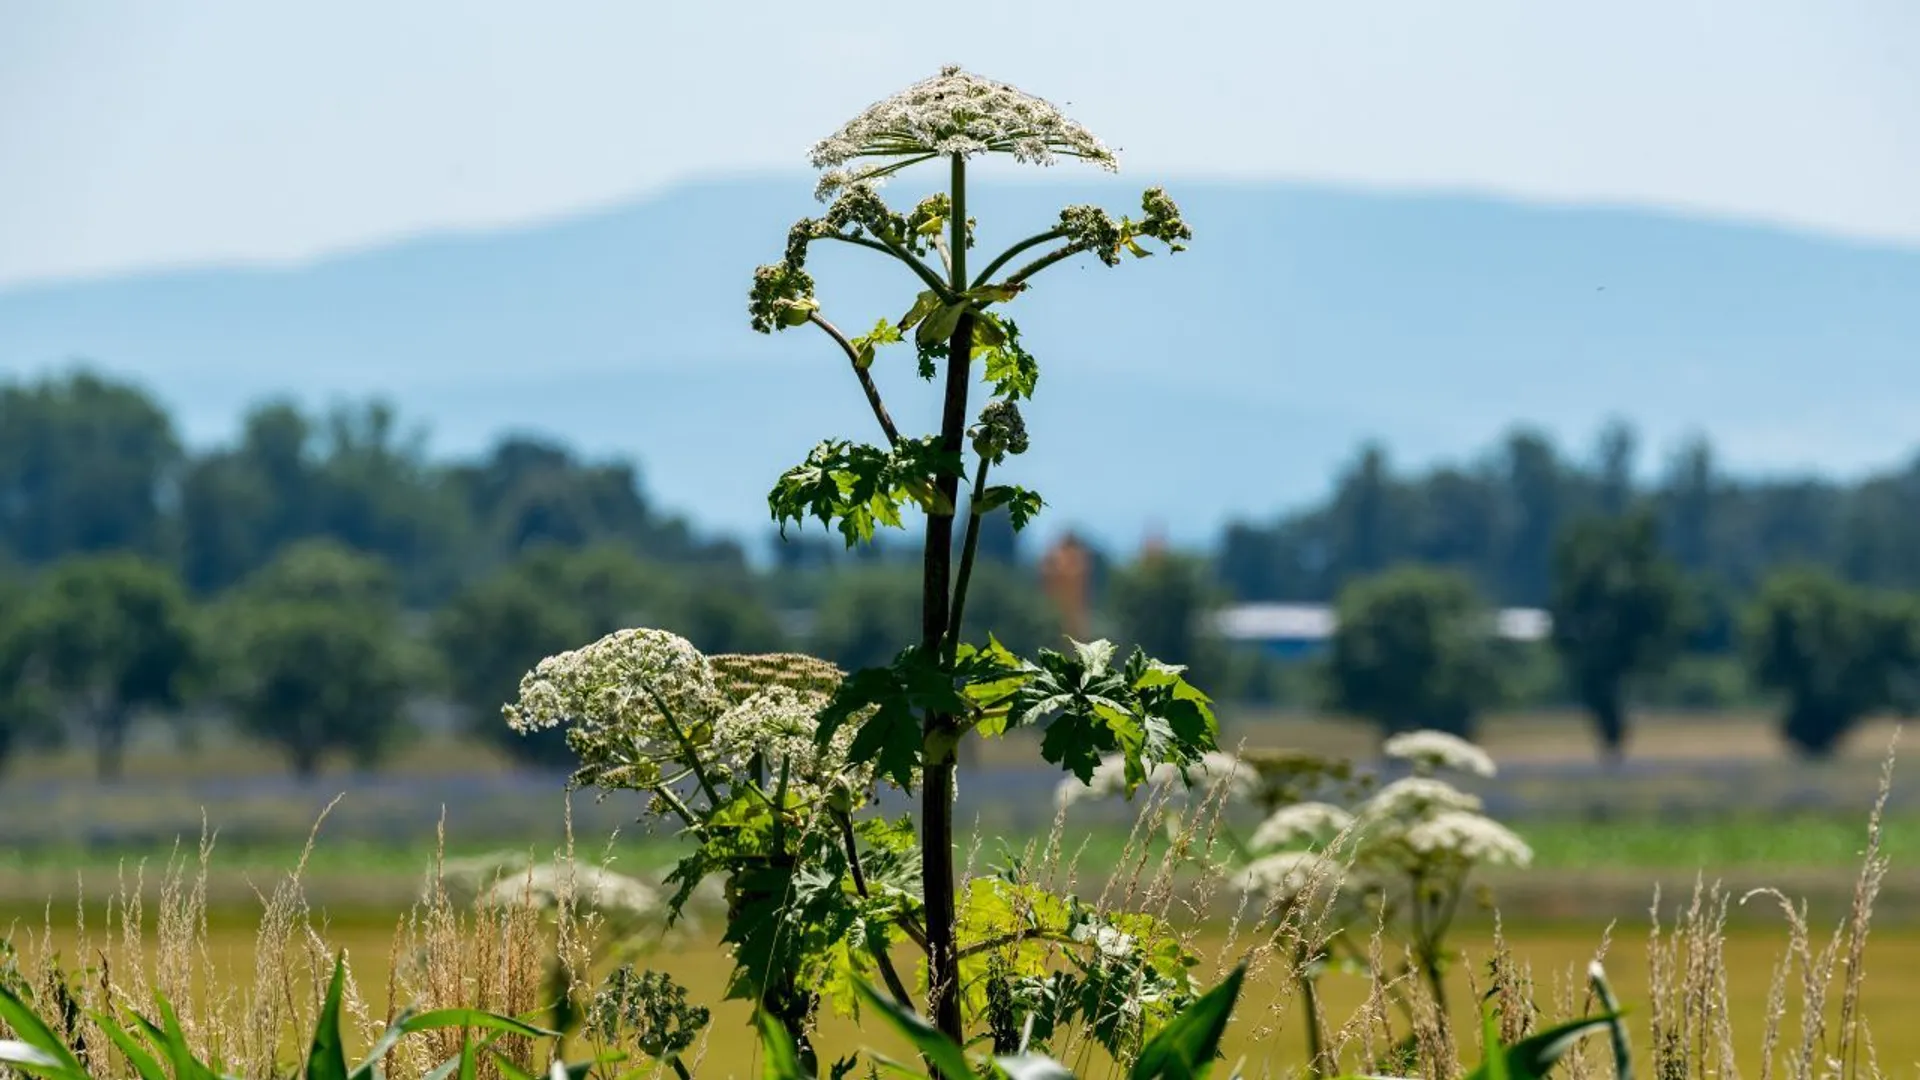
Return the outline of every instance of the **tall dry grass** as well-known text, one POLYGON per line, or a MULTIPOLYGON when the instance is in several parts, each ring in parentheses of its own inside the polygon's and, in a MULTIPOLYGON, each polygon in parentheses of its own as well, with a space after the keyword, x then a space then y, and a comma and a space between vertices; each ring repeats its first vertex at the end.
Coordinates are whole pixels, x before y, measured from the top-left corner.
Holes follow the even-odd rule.
MULTIPOLYGON (((1477 1028, 1453 1027, 1382 912, 1352 908, 1334 859, 1322 877, 1286 901, 1262 902, 1232 885, 1235 856, 1225 784, 1192 794, 1161 788, 1146 793, 1123 853, 1110 867, 1084 867, 1061 810, 1048 833, 993 872, 1059 893, 1089 893, 1100 916, 1153 916, 1197 955, 1212 927, 1196 976, 1208 983, 1240 965, 1275 993, 1243 1008, 1235 1022, 1270 1056, 1238 1064, 1244 1076, 1331 1075, 1344 1071, 1439 1078, 1460 1076, 1481 1057, 1477 1028), (1331 1015, 1318 992, 1318 972, 1336 962, 1364 972, 1367 993, 1346 1015, 1331 1015)), ((216 845, 212 836, 166 860, 150 911, 142 866, 122 874, 103 904, 77 904, 70 930, 56 931, 64 916, 49 906, 39 927, 13 927, 0 978, 26 991, 99 1077, 132 1073, 90 1015, 107 1010, 149 1010, 158 993, 172 1003, 195 1051, 245 1077, 284 1076, 314 1026, 336 955, 326 915, 307 904, 300 882, 320 827, 318 822, 299 862, 257 896, 260 906, 251 971, 223 970, 209 945, 206 884, 216 845)), ((1892 782, 1891 755, 1868 824, 1865 849, 1850 908, 1830 932, 1818 933, 1805 906, 1772 889, 1735 896, 1705 878, 1677 905, 1655 896, 1648 939, 1649 980, 1623 995, 1647 1021, 1651 1042, 1634 1048, 1642 1080, 1738 1080, 1757 1047, 1758 1080, 1868 1080, 1885 1076, 1860 1006, 1874 904, 1888 865, 1881 851, 1883 813, 1892 782), (1728 1001, 1727 919, 1734 908, 1771 902, 1784 920, 1783 944, 1759 1025, 1738 1029, 1728 1001)), ((350 954, 344 1002, 349 1039, 369 1046, 403 1008, 467 1007, 542 1020, 555 1001, 589 1002, 608 966, 606 919, 564 872, 541 904, 500 904, 451 882, 444 859, 436 853, 420 898, 396 921, 386 962, 387 980, 377 1004, 356 981, 350 954)), ((1496 917, 1494 946, 1485 964, 1466 972, 1475 997, 1489 1000, 1503 1042, 1606 1008, 1584 970, 1537 973, 1508 947, 1496 917)), ((1099 1049, 1092 1028, 1103 1017, 1064 1017, 1051 1049, 1082 1076, 1121 1071, 1099 1049)), ((399 1043, 386 1064, 394 1078, 420 1078, 458 1051, 459 1032, 435 1032, 399 1043)), ((1560 1067, 1568 1080, 1601 1080, 1616 1074, 1605 1044, 1580 1046, 1560 1067)), ((1060 965, 1073 943, 1014 935, 999 947, 1041 944, 1060 965)), ((682 1058, 697 1075, 713 1032, 708 1028, 682 1058)), ((588 1055, 626 1049, 588 1031, 579 1036, 588 1055)), ((554 864, 588 874, 570 837, 554 864)), ((1594 964, 1603 964, 1614 942, 1612 925, 1596 936, 1594 964)), ((962 888, 982 871, 978 845, 968 856, 962 888)), ((536 1056, 524 1042, 499 1044, 518 1061, 536 1056)))

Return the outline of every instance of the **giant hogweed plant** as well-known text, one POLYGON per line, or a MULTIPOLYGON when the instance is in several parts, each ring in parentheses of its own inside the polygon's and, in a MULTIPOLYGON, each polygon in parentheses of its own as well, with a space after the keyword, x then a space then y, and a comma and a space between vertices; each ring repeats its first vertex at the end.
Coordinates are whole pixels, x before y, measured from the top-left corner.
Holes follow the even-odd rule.
POLYGON ((528 675, 507 718, 523 731, 566 723, 584 786, 648 791, 655 814, 678 822, 696 845, 674 872, 676 908, 711 876, 724 880, 736 996, 750 998, 788 1034, 811 1070, 810 1020, 823 1001, 853 1011, 859 979, 878 978, 896 1005, 920 1012, 945 1039, 1010 1041, 1009 987, 1040 980, 1051 948, 1076 948, 1083 958, 1073 1006, 1116 1057, 1136 1058, 1157 1028, 1198 996, 1186 971, 1195 962, 1152 920, 1130 915, 1126 926, 1011 874, 959 884, 952 827, 957 749, 963 740, 1039 728, 1041 756, 1087 783, 1103 755, 1117 755, 1128 790, 1162 766, 1187 767, 1214 749, 1217 726, 1208 700, 1173 666, 1096 641, 1019 658, 994 640, 963 641, 961 629, 984 517, 1002 512, 1023 529, 1045 505, 1039 494, 995 475, 1030 447, 1019 404, 1035 394, 1041 370, 1011 314, 1048 268, 1082 256, 1110 265, 1148 254, 1147 240, 1177 252, 1191 232, 1163 190, 1148 189, 1137 218, 1074 205, 982 264, 968 207, 970 160, 997 153, 1034 165, 1071 157, 1113 170, 1114 153, 1048 102, 953 67, 865 110, 812 151, 825 213, 792 226, 781 260, 754 271, 749 320, 762 333, 811 327, 841 357, 872 412, 878 439, 827 438, 777 480, 768 501, 781 529, 815 519, 857 546, 919 514, 924 536, 920 634, 886 666, 845 674, 807 656, 705 657, 673 634, 632 629, 544 662, 528 675), (901 270, 904 315, 868 322, 823 309, 807 264, 817 244, 857 247, 901 270), (902 429, 879 388, 893 352, 912 355, 915 374, 942 387, 937 425, 924 434, 902 429), (938 187, 904 212, 883 200, 879 185, 923 164, 941 167, 938 187), (918 793, 919 819, 886 820, 873 811, 878 784, 918 793), (920 1002, 892 958, 895 945, 918 950, 920 1002), (1154 986, 1150 1008, 1122 987, 1154 986))
MULTIPOLYGON (((1363 973, 1403 1014, 1410 1029, 1426 1024, 1439 1039, 1450 1039, 1446 974, 1457 956, 1447 942, 1476 868, 1525 867, 1533 854, 1522 838, 1484 813, 1480 799, 1449 781, 1448 777, 1494 777, 1497 764, 1483 749, 1446 732, 1404 732, 1385 741, 1383 753, 1409 773, 1379 787, 1345 763, 1292 752, 1208 753, 1197 769, 1209 779, 1207 801, 1186 820, 1176 812, 1165 817, 1170 842, 1212 871, 1228 873, 1240 890, 1259 903, 1259 924, 1272 942, 1285 948, 1304 1013, 1308 1075, 1326 1077, 1333 1066, 1318 989, 1323 972, 1339 969, 1363 973), (1241 805, 1259 810, 1258 824, 1243 838, 1220 811, 1241 805), (1396 965, 1371 949, 1384 937, 1395 940, 1405 957, 1396 965)), ((1116 756, 1103 759, 1090 785, 1063 782, 1056 793, 1063 810, 1077 802, 1123 795, 1124 762, 1116 756)), ((1147 780, 1155 797, 1168 798, 1183 778, 1164 766, 1147 780)))

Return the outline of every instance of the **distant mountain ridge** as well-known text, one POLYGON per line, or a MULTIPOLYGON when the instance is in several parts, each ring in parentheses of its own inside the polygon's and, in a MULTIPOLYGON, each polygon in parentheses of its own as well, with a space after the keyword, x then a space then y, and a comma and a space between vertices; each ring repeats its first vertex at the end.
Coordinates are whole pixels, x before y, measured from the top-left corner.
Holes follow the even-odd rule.
MULTIPOLYGON (((1710 435, 1734 468, 1850 471, 1903 459, 1920 439, 1920 250, 1646 210, 1547 206, 1456 194, 1410 194, 1285 183, 1170 182, 1197 234, 1190 252, 1107 269, 1089 259, 1054 268, 1010 308, 1045 369, 1029 418, 1036 451, 1006 470, 1055 504, 1046 520, 1129 545, 1150 527, 1183 541, 1205 539, 1229 516, 1263 517, 1317 495, 1361 439, 1380 438, 1404 465, 1476 451, 1516 420, 1540 426, 1577 453, 1609 416, 1634 420, 1656 450, 1695 429, 1710 435)), ((440 452, 469 452, 509 429, 548 431, 593 452, 636 455, 655 499, 710 528, 752 535, 765 528, 765 487, 823 435, 871 437, 871 420, 835 351, 808 328, 765 340, 746 327, 745 293, 752 266, 778 257, 788 223, 815 210, 808 178, 795 174, 681 186, 616 209, 500 232, 421 238, 287 268, 210 268, 0 290, 0 374, 34 373, 79 357, 147 384, 171 406, 194 443, 226 439, 247 403, 284 392, 309 402, 381 394, 431 429, 440 452)), ((1088 200, 1131 211, 1139 181, 986 182, 973 196, 986 250, 1046 226, 1063 203, 1088 200)), ((893 266, 851 249, 814 258, 828 315, 852 328, 902 311, 915 286, 893 266)), ((903 349, 878 368, 902 426, 929 426, 934 406, 903 349)), ((905 181, 890 192, 905 202, 922 192, 905 181)))

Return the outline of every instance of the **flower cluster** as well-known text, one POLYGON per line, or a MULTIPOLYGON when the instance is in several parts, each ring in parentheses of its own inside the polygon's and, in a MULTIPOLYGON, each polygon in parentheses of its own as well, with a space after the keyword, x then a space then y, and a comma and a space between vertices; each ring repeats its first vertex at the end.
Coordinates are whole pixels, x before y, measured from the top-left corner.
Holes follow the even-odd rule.
POLYGON ((1472 865, 1525 866, 1531 862, 1532 852, 1529 846, 1508 828, 1479 813, 1455 810, 1440 812, 1418 823, 1405 832, 1404 841, 1406 848, 1417 856, 1472 865))
POLYGON ((1455 735, 1438 731, 1415 731, 1395 735, 1386 740, 1383 749, 1386 756, 1409 763, 1419 775, 1430 775, 1438 771, 1451 771, 1484 778, 1494 777, 1497 770, 1492 758, 1483 749, 1455 735))
POLYGON ((776 329, 804 324, 809 313, 817 309, 817 302, 813 299, 815 284, 811 276, 790 261, 756 267, 749 297, 749 312, 752 329, 762 333, 771 333, 776 329))
POLYGON ((1344 809, 1325 802, 1305 801, 1282 807, 1264 820, 1256 829, 1249 842, 1253 850, 1262 851, 1305 845, 1325 845, 1353 826, 1355 817, 1344 809))
POLYGON ((1118 266, 1123 238, 1120 227, 1105 210, 1095 206, 1081 204, 1066 207, 1060 213, 1058 228, 1074 249, 1093 253, 1107 266, 1118 266))
MULTIPOLYGON (((1163 788, 1178 782, 1207 792, 1224 785, 1229 798, 1238 799, 1250 796, 1257 781, 1256 773, 1233 755, 1217 751, 1203 753, 1199 761, 1185 766, 1169 763, 1160 764, 1146 777, 1145 786, 1163 788)), ((1103 756, 1094 769, 1090 779, 1085 785, 1072 776, 1060 782, 1056 789, 1056 802, 1062 807, 1083 801, 1118 797, 1126 794, 1126 762, 1122 755, 1103 756)))
POLYGON ((1240 870, 1235 881, 1243 891, 1260 894, 1271 904, 1285 905, 1313 891, 1338 883, 1342 877, 1342 868, 1328 856, 1314 850, 1281 851, 1255 859, 1240 870))
POLYGON ((636 973, 629 964, 616 969, 594 995, 587 1009, 587 1024, 596 1035, 609 1044, 618 1042, 623 1032, 647 1055, 657 1060, 673 1059, 688 1049, 712 1017, 708 1008, 688 1005, 686 989, 666 974, 653 971, 636 973))
POLYGON ((1024 163, 1047 165, 1062 156, 1084 159, 1111 170, 1118 164, 1112 151, 1084 127, 1066 117, 1055 105, 1010 86, 947 66, 937 75, 872 105, 811 150, 813 166, 827 170, 864 157, 917 158, 933 155, 1005 153, 1024 163))
POLYGON ((1429 880, 1437 876, 1457 881, 1474 866, 1527 866, 1532 851, 1515 833, 1484 815, 1480 798, 1431 774, 1443 769, 1480 777, 1493 775, 1494 763, 1482 749, 1453 735, 1424 730, 1395 737, 1387 742, 1387 755, 1411 763, 1417 772, 1382 786, 1351 812, 1326 802, 1300 801, 1279 807, 1255 829, 1248 846, 1256 857, 1241 876, 1242 884, 1275 900, 1287 900, 1297 893, 1305 867, 1315 859, 1333 859, 1339 847, 1336 875, 1350 884, 1371 887, 1398 875, 1412 874, 1429 880))
POLYGON ((1183 241, 1192 239, 1191 229, 1185 222, 1178 207, 1162 188, 1154 187, 1144 192, 1142 198, 1143 221, 1132 223, 1131 233, 1137 236, 1148 236, 1165 243, 1172 252, 1186 250, 1183 241))
POLYGON ((1483 805, 1478 797, 1436 778, 1415 776, 1394 781, 1382 787, 1361 807, 1360 818, 1371 826, 1405 826, 1436 813, 1456 811, 1475 812, 1483 805))
POLYGON ((483 906, 500 908, 526 906, 543 911, 554 911, 565 905, 581 912, 595 912, 615 926, 630 926, 655 921, 665 914, 661 893, 646 882, 593 865, 538 863, 517 872, 500 874, 478 897, 483 906))
POLYGON ((1009 454, 1017 456, 1025 453, 1029 447, 1029 439, 1022 415, 1017 405, 1012 400, 994 399, 983 408, 976 425, 968 431, 975 451, 984 459, 997 465, 1009 454))
POLYGON ((816 718, 842 680, 842 671, 827 662, 799 654, 704 656, 683 638, 657 629, 621 630, 587 646, 543 660, 522 681, 519 700, 505 710, 509 725, 522 732, 566 724, 569 744, 581 757, 576 784, 652 791, 664 801, 666 788, 690 775, 717 785, 752 779, 774 782, 785 772, 791 792, 846 786, 861 789, 872 785, 871 771, 850 768, 845 761, 852 730, 822 748, 815 740, 816 718))

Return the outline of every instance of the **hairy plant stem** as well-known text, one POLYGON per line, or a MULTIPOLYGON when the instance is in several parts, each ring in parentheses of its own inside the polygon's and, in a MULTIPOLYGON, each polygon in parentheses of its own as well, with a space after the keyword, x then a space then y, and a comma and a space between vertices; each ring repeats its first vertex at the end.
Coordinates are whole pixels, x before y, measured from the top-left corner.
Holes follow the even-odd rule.
MULTIPOLYGON (((956 717, 930 711, 923 720, 922 858, 924 906, 929 949, 928 1014, 935 1027, 954 1042, 964 1045, 958 972, 953 821, 956 717)), ((958 494, 958 476, 942 475, 935 480, 948 512, 928 514, 924 554, 922 647, 929 655, 941 655, 949 622, 953 511, 958 494)), ((955 456, 962 452, 970 374, 972 317, 962 314, 949 341, 941 435, 942 450, 955 456)), ((951 288, 957 293, 965 290, 966 244, 965 158, 957 153, 951 158, 951 288)))

